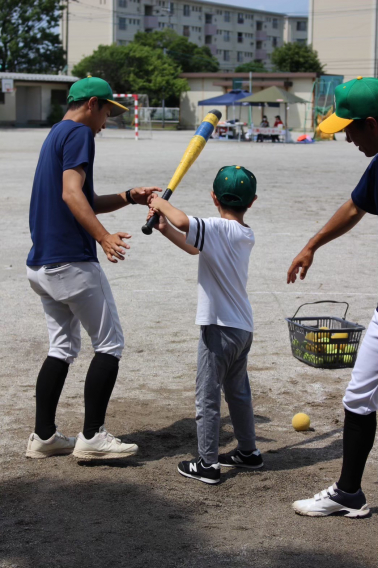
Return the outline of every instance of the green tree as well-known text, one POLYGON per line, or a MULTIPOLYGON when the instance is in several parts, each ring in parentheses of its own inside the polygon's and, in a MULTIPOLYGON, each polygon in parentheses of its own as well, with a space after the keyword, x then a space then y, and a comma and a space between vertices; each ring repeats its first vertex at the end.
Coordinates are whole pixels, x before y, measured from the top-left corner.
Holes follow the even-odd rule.
POLYGON ((83 78, 89 74, 102 78, 108 81, 115 92, 123 93, 127 92, 148 94, 151 106, 160 106, 163 96, 168 106, 174 106, 178 104, 180 94, 189 89, 187 81, 178 77, 182 69, 168 56, 163 54, 162 50, 140 45, 133 42, 126 46, 113 45, 109 46, 100 45, 91 56, 86 57, 74 67, 72 71, 73 75, 83 78))
POLYGON ((235 68, 235 72, 268 72, 263 62, 255 60, 250 62, 244 63, 235 68))
POLYGON ((318 54, 310 45, 295 43, 287 43, 275 49, 272 54, 271 59, 276 71, 287 72, 309 72, 324 73, 324 65, 319 61, 318 54))
POLYGON ((0 0, 0 70, 12 72, 47 73, 57 73, 65 64, 64 52, 58 35, 55 31, 59 23, 61 11, 60 0, 0 0))
POLYGON ((182 72, 215 72, 219 70, 219 62, 211 53, 210 49, 206 46, 200 47, 194 43, 190 42, 187 38, 179 35, 174 31, 170 29, 166 29, 163 31, 155 31, 151 33, 143 32, 136 33, 134 39, 134 43, 156 49, 163 49, 181 68, 182 72))

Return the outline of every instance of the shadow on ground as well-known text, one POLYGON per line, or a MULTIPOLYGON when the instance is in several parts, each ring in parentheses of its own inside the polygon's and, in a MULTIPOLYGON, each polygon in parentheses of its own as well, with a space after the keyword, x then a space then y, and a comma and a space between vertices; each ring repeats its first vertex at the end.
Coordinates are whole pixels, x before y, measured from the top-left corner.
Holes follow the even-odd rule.
MULTIPOLYGON (((1 486, 2 500, 0 563, 1 567, 24 568, 79 568, 115 567, 140 568, 148 566, 159 568, 174 568, 178 567, 207 568, 211 566, 241 568, 304 568, 328 568, 333 565, 345 568, 367 568, 368 564, 353 558, 349 553, 333 554, 323 550, 319 542, 312 553, 307 542, 300 547, 282 546, 282 539, 275 539, 276 534, 266 535, 270 543, 270 547, 253 547, 251 541, 252 531, 256 529, 260 521, 256 518, 254 522, 256 526, 248 526, 240 519, 238 545, 235 545, 236 533, 229 541, 225 552, 214 549, 197 523, 201 518, 200 510, 185 502, 178 508, 173 499, 159 498, 155 492, 129 483, 92 482, 86 483, 67 483, 43 479, 34 482, 20 479, 1 486)), ((219 541, 225 537, 217 527, 211 514, 208 522, 216 532, 212 537, 219 541)), ((305 519, 309 528, 312 520, 305 519)))
MULTIPOLYGON (((187 455, 197 456, 196 424, 193 418, 183 418, 159 430, 145 430, 132 432, 126 436, 119 436, 125 442, 131 441, 136 443, 140 449, 136 461, 141 462, 155 461, 163 458, 187 455)), ((319 462, 325 462, 342 457, 342 439, 334 439, 326 446, 319 448, 309 447, 315 443, 325 441, 335 436, 342 429, 336 429, 320 435, 312 435, 303 436, 299 442, 264 452, 264 462, 269 470, 291 470, 313 465, 319 462)), ((221 449, 231 443, 234 437, 229 416, 221 418, 220 445, 221 449)), ((257 445, 263 442, 268 444, 276 440, 257 436, 257 445)), ((256 423, 270 422, 269 418, 262 416, 256 416, 256 423)), ((116 467, 128 467, 127 463, 121 461, 117 463, 105 462, 116 467)), ((99 460, 89 465, 101 465, 101 461, 99 460)))

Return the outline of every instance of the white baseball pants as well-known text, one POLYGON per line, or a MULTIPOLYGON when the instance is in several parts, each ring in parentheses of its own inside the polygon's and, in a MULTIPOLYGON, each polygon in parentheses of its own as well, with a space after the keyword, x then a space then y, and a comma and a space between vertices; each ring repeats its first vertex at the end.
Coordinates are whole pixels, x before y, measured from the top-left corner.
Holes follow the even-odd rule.
POLYGON ((360 348, 354 368, 353 368, 351 380, 347 388, 343 401, 344 407, 348 410, 357 414, 364 415, 369 414, 378 410, 378 312, 375 311, 360 348))
POLYGON ((40 296, 45 313, 50 341, 50 347, 48 355, 65 361, 71 364, 79 353, 81 346, 80 322, 89 335, 95 352, 104 353, 120 358, 124 347, 124 338, 116 307, 109 283, 100 265, 94 262, 76 262, 34 267, 27 267, 27 275, 32 289, 40 296))

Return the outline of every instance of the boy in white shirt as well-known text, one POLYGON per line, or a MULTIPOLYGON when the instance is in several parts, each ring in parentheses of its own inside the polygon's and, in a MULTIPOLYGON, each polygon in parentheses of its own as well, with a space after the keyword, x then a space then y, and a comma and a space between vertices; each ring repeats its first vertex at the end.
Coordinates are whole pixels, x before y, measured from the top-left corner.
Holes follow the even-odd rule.
POLYGON ((263 466, 261 454, 256 448, 254 418, 251 394, 247 370, 247 360, 253 337, 253 315, 246 291, 249 257, 255 242, 253 231, 244 223, 244 215, 256 199, 256 179, 252 172, 240 166, 224 166, 218 173, 214 181, 211 196, 222 218, 202 219, 188 216, 155 194, 150 197, 150 217, 155 212, 160 213, 159 223, 156 228, 177 246, 192 255, 199 254, 197 324, 201 326, 198 350, 198 364, 196 386, 196 415, 199 459, 179 462, 178 470, 181 475, 210 484, 220 483, 220 466, 237 467, 256 469, 263 466), (238 445, 236 449, 229 454, 218 455, 221 394, 223 388, 238 445))

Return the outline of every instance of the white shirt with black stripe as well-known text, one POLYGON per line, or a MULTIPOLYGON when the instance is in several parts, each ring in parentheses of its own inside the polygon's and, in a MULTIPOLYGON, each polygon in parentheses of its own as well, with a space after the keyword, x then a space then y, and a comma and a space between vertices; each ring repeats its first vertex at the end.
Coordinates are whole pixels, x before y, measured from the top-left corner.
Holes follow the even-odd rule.
POLYGON ((255 242, 254 233, 250 228, 243 226, 236 221, 219 218, 213 218, 203 219, 189 216, 189 230, 186 237, 186 242, 199 250, 198 287, 198 300, 196 320, 197 325, 208 325, 212 324, 236 328, 253 332, 253 315, 246 289, 248 274, 249 257, 255 242))

